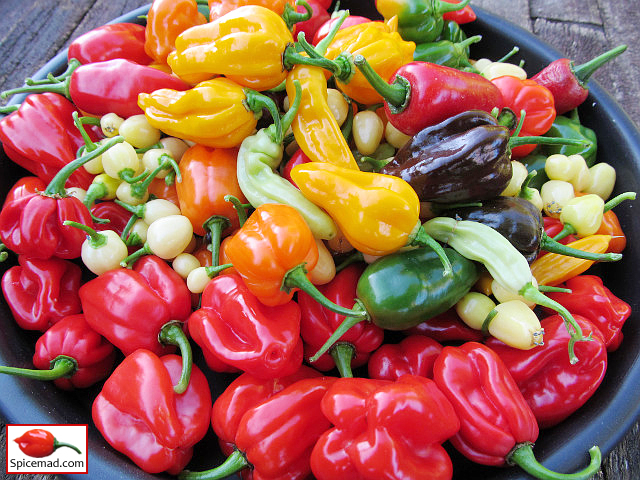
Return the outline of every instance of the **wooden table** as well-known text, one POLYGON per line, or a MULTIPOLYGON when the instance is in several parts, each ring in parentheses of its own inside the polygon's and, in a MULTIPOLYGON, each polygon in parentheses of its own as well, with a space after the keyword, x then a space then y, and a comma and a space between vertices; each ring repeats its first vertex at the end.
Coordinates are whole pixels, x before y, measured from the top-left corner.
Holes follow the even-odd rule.
MULTIPOLYGON (((640 49, 636 47, 640 12, 637 0, 567 0, 560 2, 553 0, 473 0, 472 4, 486 9, 539 36, 579 64, 617 45, 625 43, 631 47, 611 65, 604 66, 593 76, 624 108, 636 124, 640 126, 640 49)), ((23 79, 32 74, 76 37, 89 30, 144 4, 142 0, 2 0, 2 15, 0 19, 0 91, 22 84, 23 79)), ((604 461, 602 469, 595 478, 599 480, 634 480, 640 478, 640 428, 638 422, 604 461)), ((2 439, 0 446, 0 469, 4 473, 4 424, 1 419, 2 439)), ((42 480, 55 478, 51 476, 17 475, 9 478, 42 480)))

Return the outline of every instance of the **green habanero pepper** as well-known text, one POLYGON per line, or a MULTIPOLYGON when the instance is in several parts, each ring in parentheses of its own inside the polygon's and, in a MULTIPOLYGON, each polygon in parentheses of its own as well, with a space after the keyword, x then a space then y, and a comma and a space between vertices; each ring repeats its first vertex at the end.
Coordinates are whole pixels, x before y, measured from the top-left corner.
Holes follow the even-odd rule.
POLYGON ((398 32, 404 40, 418 43, 433 42, 443 33, 444 24, 443 13, 460 10, 469 4, 469 0, 465 0, 460 3, 451 3, 441 0, 376 0, 376 9, 386 19, 398 16, 398 32))
POLYGON ((356 288, 357 299, 353 310, 362 310, 367 312, 367 318, 357 317, 347 317, 315 355, 309 360, 314 361, 330 348, 347 330, 362 320, 367 320, 380 327, 389 330, 403 330, 417 325, 447 310, 457 303, 471 288, 477 281, 479 274, 476 264, 449 247, 443 249, 451 264, 451 273, 445 275, 443 264, 437 253, 428 247, 416 249, 400 251, 381 257, 372 263, 363 271, 356 288))
POLYGON ((469 62, 469 51, 468 46, 478 42, 483 38, 479 35, 476 35, 460 42, 454 42, 447 40, 442 40, 434 42, 417 44, 412 58, 416 61, 423 61, 446 66, 458 69, 466 69, 466 71, 476 71, 475 67, 469 62))
MULTIPOLYGON (((337 228, 330 216, 304 196, 299 189, 278 174, 276 170, 281 162, 283 154, 282 138, 278 138, 277 131, 274 124, 246 138, 240 145, 237 158, 237 177, 240 188, 251 205, 256 208, 264 203, 280 203, 292 206, 300 213, 316 238, 329 240, 337 234, 337 228)), ((297 94, 294 102, 282 119, 282 131, 286 131, 297 112, 301 98, 300 85, 298 81, 296 85, 297 94)))
POLYGON ((582 156, 589 167, 593 166, 596 162, 597 146, 597 138, 595 132, 591 129, 581 124, 577 109, 574 109, 569 116, 558 115, 550 129, 543 135, 548 137, 565 138, 583 140, 587 142, 584 146, 557 145, 547 145, 542 147, 542 152, 548 156, 555 154, 562 154, 568 156, 578 154, 582 156))
POLYGON ((534 279, 526 258, 501 234, 496 230, 479 222, 443 217, 436 217, 423 224, 425 231, 432 237, 441 242, 449 245, 466 258, 483 264, 495 281, 511 292, 517 293, 526 299, 558 312, 563 318, 570 337, 568 346, 570 361, 574 365, 578 360, 574 352, 575 342, 591 340, 583 335, 581 328, 567 309, 542 293, 533 283, 534 279))
MULTIPOLYGON (((454 43, 458 43, 462 42, 467 39, 467 35, 456 21, 452 20, 445 20, 442 32, 440 36, 436 40, 438 41, 443 40, 447 40, 454 43)), ((468 46, 466 48, 466 54, 468 58, 470 51, 468 46)))

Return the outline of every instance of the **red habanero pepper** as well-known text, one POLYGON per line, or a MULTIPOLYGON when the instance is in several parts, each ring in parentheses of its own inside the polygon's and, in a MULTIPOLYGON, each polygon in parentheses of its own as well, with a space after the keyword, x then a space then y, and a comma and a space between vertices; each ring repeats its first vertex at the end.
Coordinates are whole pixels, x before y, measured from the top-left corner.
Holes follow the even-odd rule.
POLYGON ((311 455, 311 466, 314 476, 319 480, 373 480, 399 478, 406 480, 417 479, 443 480, 452 478, 452 463, 441 443, 455 434, 460 426, 458 418, 452 406, 432 380, 414 375, 405 375, 395 382, 360 378, 339 378, 329 389, 322 401, 322 411, 335 427, 323 434, 316 444, 311 455))
POLYGON ((191 86, 173 75, 147 65, 141 65, 125 59, 114 59, 83 65, 73 59, 66 72, 55 78, 55 82, 30 85, 5 91, 0 94, 2 98, 15 93, 27 93, 53 92, 63 95, 73 102, 79 110, 98 117, 113 112, 123 118, 145 113, 138 105, 138 94, 143 93, 150 93, 156 90, 165 88, 181 91, 189 90, 191 86))
POLYGON ((501 92, 494 83, 477 74, 426 62, 416 61, 405 64, 396 71, 388 82, 375 73, 364 57, 357 55, 353 58, 355 64, 372 86, 385 100, 384 105, 386 116, 393 126, 407 135, 414 135, 426 127, 437 124, 452 116, 470 110, 481 110, 489 112, 496 107, 500 110, 504 105, 501 92))
POLYGON ((439 342, 479 341, 481 341, 484 337, 480 331, 470 328, 460 319, 454 308, 452 308, 438 315, 405 331, 410 335, 421 335, 429 337, 439 342))
POLYGON ((603 336, 597 328, 585 318, 578 315, 574 317, 580 326, 585 337, 592 336, 591 341, 579 342, 575 344, 576 354, 581 361, 572 365, 566 353, 569 336, 561 316, 554 315, 544 319, 540 322, 545 334, 544 345, 525 351, 508 346, 494 338, 488 338, 484 343, 498 354, 507 367, 537 419, 540 428, 548 428, 561 422, 577 410, 592 396, 604 377, 607 365, 607 353, 603 336))
POLYGON ((123 137, 117 136, 110 139, 94 150, 62 167, 49 183, 43 192, 30 193, 5 204, 0 212, 0 239, 13 252, 41 259, 56 257, 70 259, 79 257, 82 245, 87 235, 79 229, 63 225, 68 220, 89 226, 93 224, 89 210, 78 198, 67 195, 64 186, 66 181, 72 173, 85 163, 101 154, 115 144, 124 141, 123 137))
POLYGON ((160 355, 171 352, 176 345, 180 348, 184 364, 183 373, 180 383, 176 387, 176 392, 186 388, 192 361, 190 344, 183 330, 182 322, 186 321, 191 312, 191 295, 183 279, 163 260, 156 256, 150 255, 143 257, 135 263, 132 269, 120 268, 108 271, 87 282, 80 288, 79 293, 83 311, 88 324, 128 356, 138 349, 143 348, 160 355))
MULTIPOLYGON (((469 23, 476 20, 477 16, 470 5, 466 5, 463 9, 448 12, 444 12, 442 15, 444 21, 450 20, 454 21, 458 24, 462 24, 469 23)), ((449 3, 460 3, 461 0, 443 0, 449 3)))
MULTIPOLYGON (((508 107, 515 112, 519 122, 522 109, 526 112, 521 129, 518 136, 541 136, 551 128, 556 117, 554 98, 550 90, 530 79, 523 80, 517 77, 505 75, 491 80, 493 84, 497 86, 502 95, 504 107, 508 107)), ((537 145, 531 144, 517 146, 512 148, 512 158, 520 158, 526 156, 534 150, 537 145)))
POLYGON ((370 378, 394 381, 406 374, 415 375, 433 379, 433 365, 442 350, 443 346, 433 339, 422 335, 412 335, 405 338, 397 344, 384 344, 370 356, 368 363, 368 373, 370 378))
POLYGON ((46 330, 36 343, 33 363, 36 369, 29 369, 0 366, 0 373, 8 374, 38 380, 52 381, 59 389, 70 390, 78 388, 86 388, 107 377, 111 371, 115 360, 115 351, 114 347, 90 327, 81 313, 65 317, 46 330))
POLYGON ((250 292, 238 274, 224 274, 216 277, 209 281, 202 294, 201 307, 190 315, 187 323, 191 337, 202 349, 207 363, 212 370, 219 371, 219 364, 222 363, 225 371, 231 366, 259 378, 275 378, 290 375, 300 368, 302 361, 302 343, 300 339, 300 307, 292 300, 282 305, 270 307, 263 304, 250 292))
POLYGON ((602 333, 608 352, 615 351, 623 340, 622 328, 631 313, 631 306, 627 303, 614 295, 604 284, 600 277, 593 275, 579 275, 568 280, 560 287, 569 289, 572 293, 558 292, 549 292, 548 296, 568 309, 571 313, 580 315, 590 320, 602 333))
POLYGON ((198 10, 198 6, 196 0, 153 0, 147 16, 144 46, 145 53, 156 62, 165 65, 167 57, 175 48, 175 41, 178 35, 188 28, 206 23, 207 19, 198 10))
POLYGON ((21 328, 28 330, 38 330, 43 332, 67 315, 73 315, 81 312, 81 306, 78 293, 81 283, 82 272, 79 266, 69 261, 57 258, 43 259, 32 258, 19 254, 18 259, 19 265, 12 267, 3 274, 2 281, 2 291, 16 321, 21 328))
POLYGON ((92 416, 95 425, 109 444, 115 449, 128 457, 146 473, 159 473, 165 471, 171 474, 176 474, 183 469, 192 457, 194 445, 202 439, 208 430, 212 403, 210 390, 205 375, 194 365, 189 385, 183 394, 175 394, 173 386, 181 375, 181 359, 175 355, 167 355, 160 357, 145 349, 139 349, 124 359, 107 380, 93 403, 92 416))
POLYGON ((108 223, 94 222, 93 227, 96 231, 109 230, 113 230, 121 236, 132 215, 133 214, 123 207, 112 201, 104 201, 96 204, 91 208, 91 212, 94 217, 101 219, 108 220, 108 223))
MULTIPOLYGON (((313 366, 322 371, 327 371, 337 366, 342 377, 353 377, 351 369, 365 364, 369 358, 370 353, 379 347, 384 339, 384 330, 370 322, 360 322, 346 332, 328 351, 313 362, 313 366)), ((305 358, 309 358, 319 350, 343 321, 345 317, 327 309, 304 292, 298 292, 298 302, 302 311, 301 330, 302 339, 305 343, 305 358)), ((359 264, 352 264, 341 270, 328 284, 317 286, 322 294, 331 301, 338 305, 348 308, 352 306, 356 297, 356 286, 365 267, 359 264)))
POLYGON ((548 88, 551 92, 556 103, 555 107, 558 114, 563 114, 581 105, 586 99, 588 95, 588 89, 586 85, 591 75, 601 66, 626 50, 626 45, 620 45, 579 66, 575 66, 573 61, 566 58, 559 59, 552 62, 530 79, 548 88))
MULTIPOLYGON (((63 96, 52 93, 28 95, 16 111, 0 119, 0 141, 8 157, 14 162, 38 177, 45 183, 50 182, 62 167, 74 160, 78 149, 86 143, 74 123, 72 115, 76 110, 73 104, 63 96)), ((84 169, 79 169, 72 174, 65 185, 72 187, 88 188, 94 177, 84 169)), ((98 137, 91 128, 86 131, 92 140, 96 141, 98 137)))
POLYGON ((300 379, 247 411, 240 420, 233 440, 234 450, 223 464, 205 472, 193 472, 186 470, 179 475, 180 480, 199 479, 221 479, 241 470, 251 468, 252 479, 266 479, 285 478, 289 480, 302 480, 308 478, 310 474, 309 455, 318 438, 331 426, 321 411, 320 404, 327 391, 337 379, 330 377, 300 379))
POLYGON ((594 447, 590 450, 591 462, 583 471, 567 475, 549 471, 536 460, 533 453, 533 443, 538 439, 539 429, 535 416, 506 367, 496 352, 482 344, 475 342, 468 342, 459 347, 445 347, 434 365, 434 381, 451 403, 460 421, 460 430, 450 440, 454 447, 472 461, 485 465, 502 466, 506 464, 516 464, 534 477, 544 479, 578 478, 583 479, 591 478, 599 469, 601 458, 599 447, 594 447))
POLYGON ((27 195, 43 191, 46 189, 46 183, 42 181, 39 177, 30 176, 26 176, 20 178, 11 188, 4 200, 4 204, 14 201, 27 195))
POLYGON ((59 442, 49 431, 42 429, 32 429, 27 431, 23 435, 13 440, 18 444, 21 451, 30 457, 41 458, 51 455, 57 448, 64 447, 70 447, 78 453, 82 453, 76 446, 69 444, 59 442))
POLYGON ((283 377, 271 379, 260 379, 246 372, 238 376, 223 392, 214 402, 211 415, 211 424, 224 454, 229 455, 233 452, 235 436, 242 418, 247 411, 265 401, 277 393, 300 380, 308 378, 316 378, 322 376, 320 372, 302 364, 299 369, 293 374, 283 377))
POLYGON ((126 59, 142 65, 149 65, 153 60, 145 51, 145 27, 139 24, 123 22, 99 26, 85 33, 73 40, 69 46, 67 56, 69 61, 74 58, 83 64, 105 61, 115 59, 126 59))

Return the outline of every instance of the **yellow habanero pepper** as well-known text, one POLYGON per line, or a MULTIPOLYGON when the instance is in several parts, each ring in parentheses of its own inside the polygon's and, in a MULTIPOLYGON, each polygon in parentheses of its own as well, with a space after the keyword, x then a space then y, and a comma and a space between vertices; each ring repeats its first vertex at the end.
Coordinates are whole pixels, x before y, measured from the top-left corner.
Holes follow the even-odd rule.
POLYGON ((209 147, 228 148, 239 146, 245 138, 252 134, 256 126, 263 107, 268 107, 279 130, 280 118, 276 105, 270 98, 255 91, 247 89, 224 77, 218 77, 198 84, 190 90, 180 91, 169 89, 160 89, 150 93, 141 93, 138 97, 138 104, 143 110, 150 124, 169 135, 192 141, 209 147))
POLYGON ((291 172, 291 177, 306 197, 324 209, 332 217, 347 239, 356 249, 365 254, 380 256, 392 253, 407 245, 428 245, 437 251, 444 265, 450 268, 450 264, 440 245, 424 232, 419 217, 420 204, 416 193, 408 183, 398 177, 370 172, 358 171, 339 167, 327 163, 311 162, 295 166, 291 172))
MULTIPOLYGON (((387 23, 373 21, 347 27, 339 31, 327 49, 326 58, 333 60, 339 57, 348 58, 357 55, 363 55, 375 71, 382 77, 386 79, 391 77, 397 69, 413 60, 413 56, 416 46, 415 42, 405 41, 390 25, 396 18, 387 23)), ((336 78, 338 86, 345 94, 360 103, 368 105, 384 102, 382 96, 375 91, 361 73, 354 67, 355 74, 344 83, 340 78, 336 78)))
MULTIPOLYGON (((589 260, 581 259, 553 253, 548 253, 534 261, 531 265, 531 272, 536 279, 538 284, 548 286, 556 286, 584 272, 596 262, 589 260)), ((595 234, 580 239, 570 243, 566 246, 593 253, 603 253, 607 251, 610 242, 612 238, 610 235, 603 235, 595 234)))

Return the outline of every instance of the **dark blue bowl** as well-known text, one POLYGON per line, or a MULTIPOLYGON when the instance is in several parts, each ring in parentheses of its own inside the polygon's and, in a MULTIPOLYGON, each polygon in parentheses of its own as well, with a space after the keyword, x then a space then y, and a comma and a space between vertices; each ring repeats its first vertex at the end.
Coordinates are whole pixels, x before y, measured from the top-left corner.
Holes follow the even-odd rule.
MULTIPOLYGON (((640 396, 637 392, 640 381, 640 328, 633 314, 624 327, 624 340, 618 350, 610 354, 606 377, 594 396, 576 413, 558 426, 541 432, 534 451, 540 462, 552 470, 569 473, 583 468, 588 462, 588 448, 598 444, 605 455, 611 451, 635 422, 640 414, 640 396)), ((125 457, 112 449, 91 424, 91 404, 100 386, 85 391, 71 392, 60 391, 51 384, 0 375, 0 414, 9 423, 55 424, 60 423, 89 423, 89 479, 131 478, 136 479, 171 478, 164 475, 150 475, 143 472, 125 457)), ((596 82, 589 83, 590 95, 579 110, 582 123, 595 130, 598 136, 598 161, 605 161, 615 166, 618 176, 615 193, 639 190, 640 168, 640 133, 619 105, 596 82)), ((526 60, 525 68, 531 77, 550 62, 564 55, 528 32, 475 6, 478 20, 463 27, 467 35, 483 34, 483 41, 473 46, 477 52, 473 57, 501 58, 514 45, 520 46, 520 51, 513 61, 526 60)), ((606 285, 618 296, 630 303, 635 313, 640 303, 640 271, 633 266, 640 263, 640 250, 634 240, 640 237, 640 223, 632 221, 634 202, 626 202, 615 208, 629 241, 622 262, 595 266, 594 271, 602 276, 606 285)), ((14 322, 3 298, 0 308, 0 365, 30 366, 37 333, 23 331, 14 322)), ((530 478, 517 468, 489 468, 475 465, 451 450, 455 479, 479 478, 501 480, 530 478)), ((194 470, 205 469, 218 465, 223 459, 212 432, 196 447, 190 468, 194 470)), ((0 150, 0 192, 3 199, 12 185, 27 172, 13 164, 0 150)), ((353 15, 377 16, 372 2, 342 0, 343 8, 349 8, 353 15)), ((48 72, 61 72, 66 64, 66 52, 62 52, 45 65, 33 78, 44 78, 48 72)), ((215 397, 223 390, 232 377, 209 372, 208 376, 215 397)), ((146 13, 147 5, 118 18, 112 22, 139 22, 138 16, 146 13)), ((3 271, 13 264, 9 261, 1 267, 3 271)), ((23 97, 16 96, 11 102, 20 102, 23 97)), ((196 361, 204 366, 201 358, 196 361)))

